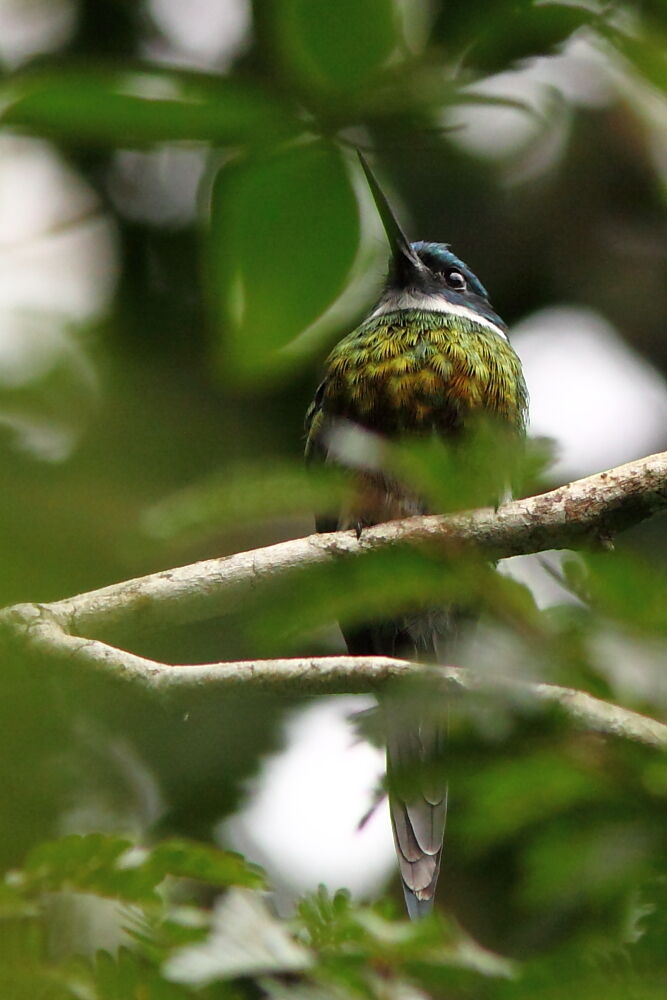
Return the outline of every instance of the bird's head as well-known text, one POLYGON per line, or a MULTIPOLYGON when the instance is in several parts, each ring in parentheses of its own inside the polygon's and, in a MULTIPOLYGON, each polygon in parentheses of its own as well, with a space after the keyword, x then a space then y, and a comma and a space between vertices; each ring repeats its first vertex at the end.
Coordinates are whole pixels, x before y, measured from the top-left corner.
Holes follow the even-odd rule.
POLYGON ((384 312, 392 308, 417 309, 476 316, 498 328, 498 332, 505 338, 506 326, 491 306, 486 289, 473 272, 451 250, 447 244, 421 241, 409 243, 382 190, 364 158, 358 154, 388 238, 392 254, 385 287, 380 305, 384 312))

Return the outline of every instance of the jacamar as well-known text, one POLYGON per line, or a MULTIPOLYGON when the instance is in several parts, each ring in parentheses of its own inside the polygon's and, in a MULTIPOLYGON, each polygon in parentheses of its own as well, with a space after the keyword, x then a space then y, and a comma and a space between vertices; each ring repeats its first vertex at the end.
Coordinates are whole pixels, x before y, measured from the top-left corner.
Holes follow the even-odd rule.
MULTIPOLYGON (((389 270, 379 301, 361 325, 337 344, 327 359, 324 378, 306 415, 306 458, 346 463, 336 442, 336 428, 354 425, 364 431, 390 439, 411 435, 437 435, 447 440, 465 441, 466 428, 482 413, 508 427, 519 439, 526 433, 527 393, 520 362, 508 339, 507 326, 493 310, 485 287, 445 243, 408 241, 363 156, 360 160, 392 249, 389 270)), ((432 907, 441 858, 447 807, 447 778, 435 776, 429 761, 442 757, 446 734, 445 714, 419 710, 408 726, 390 697, 383 701, 386 725, 388 792, 393 833, 408 912, 412 918, 426 914, 432 907), (414 788, 392 781, 392 775, 407 770, 414 788)), ((460 608, 421 608, 394 619, 343 630, 350 655, 382 655, 449 664, 466 614, 460 608)), ((424 503, 396 480, 375 469, 360 470, 355 461, 354 481, 361 484, 355 504, 341 512, 337 522, 318 520, 318 530, 362 528, 399 517, 428 512, 424 503)))

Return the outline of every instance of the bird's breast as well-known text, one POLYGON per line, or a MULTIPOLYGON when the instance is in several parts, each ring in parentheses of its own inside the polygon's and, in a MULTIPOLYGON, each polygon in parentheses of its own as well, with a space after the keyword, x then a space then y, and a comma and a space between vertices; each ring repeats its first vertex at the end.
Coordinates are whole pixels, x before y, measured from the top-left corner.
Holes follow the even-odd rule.
POLYGON ((331 416, 343 417, 384 433, 408 433, 432 428, 445 432, 455 430, 469 412, 482 411, 490 413, 522 430, 525 422, 526 392, 519 359, 507 341, 487 327, 443 314, 395 315, 369 321, 338 344, 329 358, 322 402, 323 411, 331 416))

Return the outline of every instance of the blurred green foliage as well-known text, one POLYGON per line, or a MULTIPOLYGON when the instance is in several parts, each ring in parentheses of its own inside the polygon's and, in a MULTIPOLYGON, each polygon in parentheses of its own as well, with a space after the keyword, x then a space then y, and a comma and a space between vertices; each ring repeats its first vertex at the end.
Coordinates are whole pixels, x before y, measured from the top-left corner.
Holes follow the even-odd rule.
POLYGON ((285 73, 309 103, 330 98, 334 103, 361 87, 371 86, 390 57, 400 45, 396 7, 392 0, 372 0, 360 7, 351 0, 343 0, 335 6, 309 3, 305 0, 277 0, 271 13, 276 42, 276 53, 284 68, 285 73))
MULTIPOLYGON (((363 316, 381 279, 385 248, 362 190, 351 146, 369 148, 397 203, 410 209, 412 236, 450 240, 491 288, 494 304, 508 322, 564 299, 597 309, 660 371, 667 371, 664 331, 664 183, 654 121, 666 95, 663 4, 511 3, 452 5, 445 2, 254 0, 249 38, 225 54, 196 58, 169 35, 158 4, 80 0, 72 30, 53 50, 6 60, 0 87, 0 139, 6 160, 16 156, 26 203, 43 221, 7 237, 0 268, 12 263, 0 297, 1 603, 47 601, 161 568, 308 533, 311 510, 329 513, 345 500, 347 485, 332 469, 304 473, 302 420, 327 347, 363 316), (551 82, 538 100, 473 86, 573 45, 585 45, 616 82, 607 100, 576 96, 551 82), (466 146, 455 114, 472 107, 517 115, 524 140, 484 158, 466 146), (58 296, 75 285, 85 261, 93 284, 75 302, 58 296), (91 230, 98 240, 67 251, 91 230), (60 191, 37 180, 58 175, 60 191)), ((201 691, 157 701, 121 683, 79 676, 12 651, 3 656, 0 708, 0 863, 0 995, 16 1000, 168 1000, 189 997, 362 998, 658 998, 665 988, 667 763, 657 752, 575 732, 560 713, 541 712, 513 698, 474 696, 452 704, 447 768, 455 801, 448 824, 442 912, 415 927, 396 917, 399 906, 357 907, 343 894, 309 896, 291 921, 279 921, 261 895, 262 876, 238 857, 209 846, 214 823, 234 810, 262 755, 279 745, 282 709, 267 692, 221 696, 201 691)), ((170 662, 342 650, 327 625, 424 601, 464 600, 480 610, 481 639, 466 655, 476 669, 578 686, 656 716, 665 714, 665 519, 657 519, 619 539, 617 553, 590 553, 564 564, 561 604, 541 611, 524 587, 453 551, 400 550, 286 579, 227 619, 142 637, 136 651, 170 662)), ((443 512, 489 501, 511 479, 532 491, 548 479, 543 446, 520 456, 483 430, 464 457, 438 444, 387 447, 382 459, 443 512)), ((25 12, 36 24, 40 3, 25 12)))
POLYGON ((210 266, 212 291, 219 304, 221 328, 225 330, 224 363, 235 374, 249 378, 266 371, 275 374, 291 360, 279 350, 315 321, 341 292, 356 255, 359 237, 356 202, 340 151, 327 144, 309 141, 246 160, 228 163, 218 172, 212 196, 212 242, 210 266), (322 238, 327 233, 325 248, 322 238))
POLYGON ((6 82, 3 94, 3 119, 5 123, 72 142, 101 144, 105 148, 112 146, 149 146, 154 143, 173 141, 207 141, 217 143, 257 142, 257 134, 279 141, 297 130, 280 103, 261 90, 211 75, 162 70, 129 63, 125 68, 104 68, 68 67, 23 74, 6 82))
MULTIPOLYGON (((664 898, 664 884, 660 884, 651 902, 629 908, 623 945, 615 951, 594 946, 584 955, 563 953, 557 966, 545 960, 528 962, 523 969, 475 943, 455 922, 437 914, 415 924, 397 918, 389 906, 354 907, 345 892, 330 896, 324 888, 303 900, 291 921, 280 921, 260 895, 244 889, 244 871, 238 865, 235 874, 214 881, 232 886, 213 908, 202 907, 197 845, 179 845, 180 864, 155 863, 148 850, 142 866, 152 865, 154 876, 140 892, 141 877, 127 879, 134 866, 128 845, 113 838, 94 837, 45 844, 24 869, 12 871, 0 898, 4 932, 0 949, 3 959, 0 977, 6 996, 63 998, 93 996, 103 1000, 241 997, 260 995, 272 997, 367 998, 443 996, 448 997, 561 997, 565 990, 578 997, 595 995, 657 997, 667 969, 660 934, 665 922, 659 911, 664 898), (115 953, 91 951, 91 940, 78 936, 73 925, 69 940, 61 940, 58 964, 44 962, 51 946, 44 934, 45 915, 57 913, 71 887, 71 861, 75 857, 99 875, 69 900, 70 906, 82 910, 96 901, 105 907, 109 926, 115 926, 123 942, 115 953), (653 937, 658 947, 645 965, 647 946, 653 937), (49 868, 49 893, 44 895, 44 869, 49 868)), ((224 871, 230 863, 225 853, 211 851, 205 874, 210 878, 212 867, 224 871)), ((169 844, 151 853, 170 852, 169 844)), ((256 877, 248 870, 245 880, 256 877)))

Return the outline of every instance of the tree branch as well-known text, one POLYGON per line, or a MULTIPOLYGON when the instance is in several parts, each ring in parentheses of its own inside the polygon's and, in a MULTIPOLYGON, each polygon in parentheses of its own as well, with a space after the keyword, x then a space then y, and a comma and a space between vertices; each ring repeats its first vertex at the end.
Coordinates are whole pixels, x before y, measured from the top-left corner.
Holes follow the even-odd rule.
MULTIPOLYGON (((134 635, 169 625, 186 624, 225 614, 237 606, 246 594, 264 582, 293 569, 317 566, 398 544, 432 542, 469 546, 493 559, 548 549, 571 547, 610 538, 613 534, 667 507, 667 451, 584 479, 544 494, 507 504, 496 511, 487 509, 449 516, 416 517, 368 528, 358 539, 353 531, 312 536, 154 574, 49 604, 18 605, 0 612, 0 625, 12 641, 23 643, 31 652, 85 665, 87 669, 130 680, 154 691, 214 685, 266 685, 311 693, 332 693, 374 690, 391 678, 414 674, 424 668, 417 664, 381 657, 329 657, 168 666, 100 642, 100 638, 117 634, 134 635)), ((527 684, 500 678, 481 678, 473 672, 438 668, 444 683, 467 690, 492 687, 515 690, 540 702, 557 703, 576 722, 594 731, 611 734, 653 746, 667 746, 667 725, 573 690, 545 684, 527 684)))
POLYGON ((169 666, 116 648, 99 641, 67 635, 56 621, 38 610, 31 624, 27 625, 31 651, 75 663, 92 671, 131 681, 150 692, 159 693, 194 690, 205 686, 207 691, 249 685, 254 691, 260 687, 314 695, 375 692, 391 680, 417 676, 425 671, 438 677, 446 687, 459 691, 496 692, 519 703, 532 702, 542 706, 556 705, 579 726, 587 730, 660 748, 667 748, 667 725, 635 712, 598 699, 584 692, 549 684, 534 684, 453 667, 434 667, 381 656, 356 657, 340 656, 223 662, 206 664, 169 666))
MULTIPOLYGON (((455 547, 468 546, 494 559, 558 548, 571 548, 603 540, 667 507, 667 451, 574 482, 547 493, 508 503, 495 511, 489 508, 455 515, 414 517, 366 528, 359 539, 353 531, 318 534, 232 555, 208 560, 116 584, 43 606, 68 634, 103 637, 138 634, 163 628, 165 624, 182 625, 221 616, 238 607, 248 592, 268 580, 294 569, 318 566, 399 544, 424 542, 445 543, 455 547)), ((8 608, 2 615, 16 622, 34 606, 8 608)))

